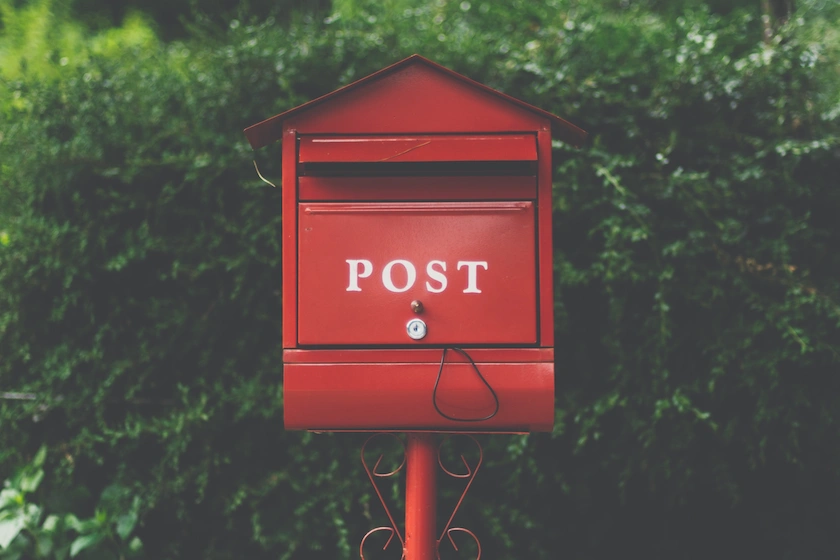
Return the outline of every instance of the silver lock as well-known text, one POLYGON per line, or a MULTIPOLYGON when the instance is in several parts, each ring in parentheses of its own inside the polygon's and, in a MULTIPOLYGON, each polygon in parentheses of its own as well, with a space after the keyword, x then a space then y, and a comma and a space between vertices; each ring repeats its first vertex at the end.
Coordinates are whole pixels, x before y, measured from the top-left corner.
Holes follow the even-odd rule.
POLYGON ((420 340, 424 338, 427 333, 427 327, 424 321, 416 318, 411 320, 407 324, 406 329, 409 337, 414 340, 420 340))

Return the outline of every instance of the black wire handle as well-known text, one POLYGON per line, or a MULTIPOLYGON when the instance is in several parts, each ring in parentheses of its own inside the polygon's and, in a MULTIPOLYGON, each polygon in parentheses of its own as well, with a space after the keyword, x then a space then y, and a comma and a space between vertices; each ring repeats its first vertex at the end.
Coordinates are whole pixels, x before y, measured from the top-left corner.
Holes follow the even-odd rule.
POLYGON ((453 347, 444 347, 438 373, 435 381, 432 398, 434 408, 439 415, 448 420, 462 422, 479 422, 488 420, 496 416, 499 410, 499 400, 497 394, 484 377, 475 363, 469 354, 461 348, 453 347), (481 381, 489 390, 494 400, 495 404, 494 411, 490 414, 481 418, 459 418, 448 415, 441 410, 437 403, 437 394, 439 383, 441 379, 444 367, 446 355, 448 350, 454 351, 465 357, 469 362, 481 381))

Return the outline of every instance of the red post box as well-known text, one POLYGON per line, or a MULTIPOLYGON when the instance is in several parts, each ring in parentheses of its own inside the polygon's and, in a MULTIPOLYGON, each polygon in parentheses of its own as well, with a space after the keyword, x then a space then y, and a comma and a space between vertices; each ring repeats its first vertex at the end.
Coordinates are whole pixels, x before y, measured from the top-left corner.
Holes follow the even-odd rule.
POLYGON ((246 129, 247 138, 255 149, 282 138, 284 416, 286 428, 325 431, 423 431, 519 432, 552 430, 554 415, 554 377, 551 206, 551 136, 578 146, 587 133, 560 118, 496 91, 415 55, 340 89, 246 129))

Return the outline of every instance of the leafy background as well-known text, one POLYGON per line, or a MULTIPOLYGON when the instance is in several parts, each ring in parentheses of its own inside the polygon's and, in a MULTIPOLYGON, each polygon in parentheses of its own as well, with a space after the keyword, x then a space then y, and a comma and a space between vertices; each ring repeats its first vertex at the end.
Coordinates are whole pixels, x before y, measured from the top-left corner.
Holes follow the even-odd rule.
MULTIPOLYGON (((457 521, 480 535, 486 556, 496 558, 608 558, 622 553, 653 558, 821 558, 836 555, 840 522, 840 252, 840 6, 823 0, 559 0, 463 1, 355 0, 266 2, 0 0, 0 480, 0 558, 280 558, 285 560, 356 557, 361 535, 384 520, 357 459, 363 436, 285 432, 282 428, 279 267, 280 196, 255 176, 252 159, 275 183, 280 176, 278 145, 251 153, 241 129, 415 53, 562 116, 591 132, 591 142, 581 150, 555 144, 557 414, 554 434, 483 437, 487 461, 457 521)), ((459 489, 445 487, 441 499, 443 513, 459 489)), ((385 492, 399 504, 399 480, 385 492)))

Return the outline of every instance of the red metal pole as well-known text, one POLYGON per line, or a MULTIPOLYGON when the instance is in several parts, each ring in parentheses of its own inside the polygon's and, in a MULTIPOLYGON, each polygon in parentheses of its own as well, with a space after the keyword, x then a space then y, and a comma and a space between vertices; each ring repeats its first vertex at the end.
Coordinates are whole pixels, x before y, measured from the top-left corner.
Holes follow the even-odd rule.
POLYGON ((406 512, 405 535, 405 560, 435 560, 437 556, 436 551, 436 483, 437 458, 433 435, 428 433, 408 433, 407 438, 406 461, 406 512))

